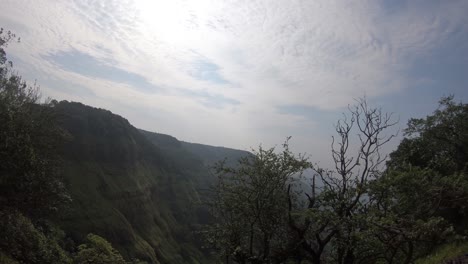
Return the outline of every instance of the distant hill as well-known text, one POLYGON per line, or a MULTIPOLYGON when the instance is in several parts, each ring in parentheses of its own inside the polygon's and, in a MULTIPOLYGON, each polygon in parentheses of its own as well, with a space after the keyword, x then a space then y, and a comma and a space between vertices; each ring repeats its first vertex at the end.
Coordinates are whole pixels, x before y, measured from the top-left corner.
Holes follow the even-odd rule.
MULTIPOLYGON (((199 183, 206 184, 213 180, 211 170, 215 163, 219 161, 226 160, 227 164, 230 165, 235 166, 240 158, 244 156, 251 155, 251 153, 246 151, 222 147, 213 146, 195 143, 191 143, 177 140, 175 137, 169 135, 146 131, 140 129, 140 132, 148 138, 151 142, 162 150, 176 165, 180 169, 186 169, 185 173, 192 176, 191 178, 195 180, 199 183)), ((204 184, 201 186, 207 188, 204 184)))
POLYGON ((185 142, 182 141, 181 143, 184 148, 191 153, 201 158, 206 166, 212 167, 218 161, 226 159, 227 164, 230 165, 235 166, 240 158, 247 155, 251 155, 251 153, 246 151, 242 151, 223 147, 217 147, 201 144, 185 142))
POLYGON ((78 103, 62 101, 55 106, 61 125, 69 138, 61 151, 65 182, 73 198, 71 209, 61 219, 62 228, 69 234, 74 241, 82 241, 88 233, 94 233, 105 237, 128 259, 137 258, 153 263, 207 263, 208 259, 199 248, 193 231, 203 222, 206 215, 201 205, 203 190, 207 188, 212 179, 209 167, 215 161, 226 157, 232 159, 249 154, 243 151, 182 142, 171 136, 140 130, 134 127, 125 119, 106 110, 94 108, 78 103))

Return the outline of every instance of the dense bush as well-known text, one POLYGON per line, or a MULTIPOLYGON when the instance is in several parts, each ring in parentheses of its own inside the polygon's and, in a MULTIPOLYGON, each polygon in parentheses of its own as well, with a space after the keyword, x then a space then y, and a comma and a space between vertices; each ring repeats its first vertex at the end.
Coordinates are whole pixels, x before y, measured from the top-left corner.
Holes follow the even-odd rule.
POLYGON ((10 258, 12 262, 13 259, 21 263, 71 263, 71 260, 66 253, 53 238, 49 238, 40 230, 34 226, 30 220, 18 212, 14 212, 0 211, 0 250, 5 255, 5 259, 10 258))

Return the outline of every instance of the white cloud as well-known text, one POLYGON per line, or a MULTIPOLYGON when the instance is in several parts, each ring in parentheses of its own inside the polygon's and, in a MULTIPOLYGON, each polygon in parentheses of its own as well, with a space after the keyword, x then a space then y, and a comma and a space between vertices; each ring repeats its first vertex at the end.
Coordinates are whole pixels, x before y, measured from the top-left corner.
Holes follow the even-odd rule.
POLYGON ((187 140, 244 148, 265 140, 270 144, 307 126, 303 117, 278 113, 278 105, 303 105, 325 110, 339 109, 365 93, 370 98, 393 93, 406 88, 413 80, 406 73, 415 58, 429 53, 455 34, 467 34, 466 1, 447 1, 437 4, 411 1, 399 7, 389 8, 379 1, 217 1, 156 1, 152 0, 62 1, 5 0, 2 4, 0 23, 11 26, 23 39, 22 44, 10 46, 9 52, 28 64, 19 65, 35 74, 57 78, 90 89, 95 95, 61 89, 43 84, 45 92, 60 99, 79 99, 87 103, 108 108, 129 118, 138 126, 172 134, 187 140), (128 85, 68 72, 43 59, 45 55, 74 50, 88 54, 112 66, 141 75, 156 86, 165 88, 164 92, 144 93, 128 85), (217 83, 193 77, 194 68, 200 59, 218 66, 217 74, 229 83, 217 83), (211 108, 193 94, 206 94, 211 98, 222 97, 238 101, 239 105, 225 103, 223 108, 211 108), (150 119, 161 121, 152 123, 150 119))

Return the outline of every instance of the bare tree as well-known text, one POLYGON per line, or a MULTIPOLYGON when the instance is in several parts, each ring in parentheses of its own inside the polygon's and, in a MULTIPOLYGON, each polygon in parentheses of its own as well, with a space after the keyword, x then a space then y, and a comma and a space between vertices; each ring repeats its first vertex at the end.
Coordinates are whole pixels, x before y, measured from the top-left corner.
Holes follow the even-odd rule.
POLYGON ((334 169, 326 170, 311 164, 302 156, 296 157, 290 152, 286 142, 282 154, 276 154, 273 149, 265 150, 261 148, 253 156, 241 159, 238 168, 227 168, 221 164, 218 168, 219 182, 214 190, 215 198, 211 208, 217 222, 211 228, 208 233, 212 243, 225 257, 226 262, 232 260, 238 263, 284 263, 292 260, 298 263, 308 261, 317 264, 331 260, 337 263, 370 263, 377 258, 366 243, 358 237, 367 234, 368 227, 365 217, 370 201, 368 194, 368 184, 370 180, 378 178, 382 172, 385 159, 380 150, 394 135, 385 135, 386 131, 397 122, 392 122, 392 116, 384 113, 379 109, 369 107, 365 99, 359 99, 355 107, 348 107, 349 111, 336 125, 337 136, 332 139, 332 156, 334 163, 334 169), (311 193, 306 193, 307 200, 306 206, 301 206, 290 182, 291 176, 311 167, 314 173, 311 193), (319 188, 318 181, 322 183, 319 188))
POLYGON ((299 217, 293 218, 292 213, 292 206, 289 207, 289 225, 296 236, 296 242, 295 246, 303 251, 308 259, 314 263, 320 263, 325 259, 323 255, 329 245, 328 252, 333 252, 328 257, 332 257, 335 263, 355 263, 358 255, 360 259, 376 257, 364 247, 360 246, 361 240, 357 239, 357 234, 362 236, 366 227, 365 215, 370 201, 367 195, 369 181, 377 178, 382 174, 386 156, 381 154, 381 148, 393 138, 396 134, 386 134, 387 130, 397 123, 390 114, 383 113, 381 109, 370 107, 365 98, 357 100, 357 105, 348 107, 349 113, 343 114, 343 118, 337 122, 335 128, 337 135, 333 137, 331 146, 334 169, 324 169, 317 165, 312 166, 314 173, 311 195, 307 194, 309 203, 306 211, 299 217), (318 188, 315 183, 317 179, 323 183, 323 187, 318 188), (357 143, 353 142, 355 138, 357 143))

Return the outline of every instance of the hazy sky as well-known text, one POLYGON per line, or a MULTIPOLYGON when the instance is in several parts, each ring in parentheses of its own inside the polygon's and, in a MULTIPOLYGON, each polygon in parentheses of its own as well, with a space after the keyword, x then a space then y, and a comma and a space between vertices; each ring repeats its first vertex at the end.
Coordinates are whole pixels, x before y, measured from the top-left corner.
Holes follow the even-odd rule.
POLYGON ((310 153, 315 160, 328 153, 333 124, 353 99, 366 95, 372 105, 378 105, 400 117, 400 127, 404 127, 408 118, 425 116, 436 108, 438 99, 444 95, 454 94, 458 100, 468 101, 468 0, 418 1, 379 0, 339 1, 326 0, 292 1, 230 1, 80 0, 30 0, 0 0, 0 26, 21 36, 21 43, 9 45, 7 52, 20 74, 40 84, 43 94, 52 98, 76 101, 110 110, 128 119, 136 127, 172 135, 182 140, 245 149, 263 143, 268 146, 282 142, 286 136, 292 136, 293 150, 310 153))

